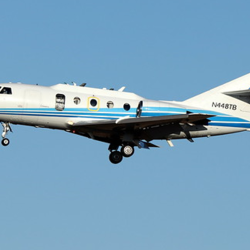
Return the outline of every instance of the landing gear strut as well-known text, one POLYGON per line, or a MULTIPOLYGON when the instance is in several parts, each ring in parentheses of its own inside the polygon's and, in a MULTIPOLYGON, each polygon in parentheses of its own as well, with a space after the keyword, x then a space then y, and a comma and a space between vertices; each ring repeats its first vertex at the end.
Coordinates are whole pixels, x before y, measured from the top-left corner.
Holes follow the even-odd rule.
POLYGON ((5 139, 6 134, 10 131, 12 132, 9 122, 4 122, 2 123, 3 129, 2 138, 3 138, 1 143, 2 143, 3 146, 8 146, 10 142, 10 140, 6 138, 5 139))

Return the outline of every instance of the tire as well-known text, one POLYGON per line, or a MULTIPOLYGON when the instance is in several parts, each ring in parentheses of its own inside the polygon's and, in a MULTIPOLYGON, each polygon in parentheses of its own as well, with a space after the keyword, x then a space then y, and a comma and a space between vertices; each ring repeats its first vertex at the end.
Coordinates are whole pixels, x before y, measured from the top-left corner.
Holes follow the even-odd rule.
POLYGON ((120 154, 122 153, 118 151, 115 151, 111 152, 111 153, 109 157, 110 162, 114 164, 117 164, 121 162, 123 158, 122 154, 120 154))
POLYGON ((2 143, 3 146, 8 146, 10 142, 9 139, 5 138, 4 138, 1 143, 2 143))
POLYGON ((130 145, 124 145, 123 147, 122 145, 121 152, 124 157, 131 157, 134 153, 134 147, 130 145))

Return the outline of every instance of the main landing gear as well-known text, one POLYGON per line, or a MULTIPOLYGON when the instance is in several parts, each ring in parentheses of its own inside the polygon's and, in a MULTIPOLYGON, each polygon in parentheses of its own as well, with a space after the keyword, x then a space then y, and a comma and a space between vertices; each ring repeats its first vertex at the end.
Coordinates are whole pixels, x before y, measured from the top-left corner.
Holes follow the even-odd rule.
POLYGON ((6 134, 10 131, 12 132, 12 130, 10 126, 9 122, 2 122, 3 129, 2 138, 3 138, 1 142, 3 146, 8 146, 10 142, 11 141, 7 138, 5 138, 6 134))
POLYGON ((109 159, 111 163, 116 164, 120 163, 122 161, 123 157, 121 152, 117 151, 114 151, 110 153, 109 159))
POLYGON ((109 160, 112 162, 110 163, 116 164, 120 163, 122 161, 123 157, 131 157, 134 153, 134 147, 131 145, 127 144, 122 146, 121 151, 117 151, 118 147, 116 147, 115 151, 112 151, 112 149, 110 149, 111 153, 110 152, 109 160))

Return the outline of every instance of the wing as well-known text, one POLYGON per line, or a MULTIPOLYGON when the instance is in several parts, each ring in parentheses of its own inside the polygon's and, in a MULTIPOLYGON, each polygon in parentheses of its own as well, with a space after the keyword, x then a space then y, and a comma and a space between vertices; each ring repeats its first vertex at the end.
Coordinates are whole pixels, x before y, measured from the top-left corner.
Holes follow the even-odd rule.
POLYGON ((196 124, 207 125, 209 121, 208 118, 215 116, 213 115, 204 114, 186 113, 188 114, 174 115, 161 116, 151 117, 139 117, 135 118, 125 117, 119 119, 113 120, 98 120, 91 123, 81 122, 68 122, 69 127, 69 131, 73 132, 73 133, 100 141, 110 143, 110 148, 113 144, 115 149, 118 145, 122 145, 123 141, 129 142, 133 142, 135 146, 147 148, 152 147, 159 147, 151 143, 148 142, 155 139, 166 139, 167 135, 172 133, 173 131, 178 132, 182 131, 182 126, 179 124, 196 124))
POLYGON ((69 125, 76 131, 104 131, 121 130, 125 130, 127 129, 132 130, 136 130, 140 129, 166 125, 169 124, 178 123, 187 124, 202 123, 206 124, 208 121, 207 119, 215 115, 200 114, 190 113, 191 114, 171 115, 164 116, 148 117, 144 117, 132 118, 126 117, 115 120, 101 120, 95 121, 91 123, 78 122, 74 123, 69 121, 69 125))

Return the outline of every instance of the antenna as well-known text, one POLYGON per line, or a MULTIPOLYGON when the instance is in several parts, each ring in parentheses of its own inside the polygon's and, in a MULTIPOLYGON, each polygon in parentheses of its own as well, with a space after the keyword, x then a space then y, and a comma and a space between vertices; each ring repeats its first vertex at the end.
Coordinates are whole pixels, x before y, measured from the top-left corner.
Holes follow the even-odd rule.
POLYGON ((124 91, 126 87, 124 86, 122 87, 117 91, 122 92, 124 91))

